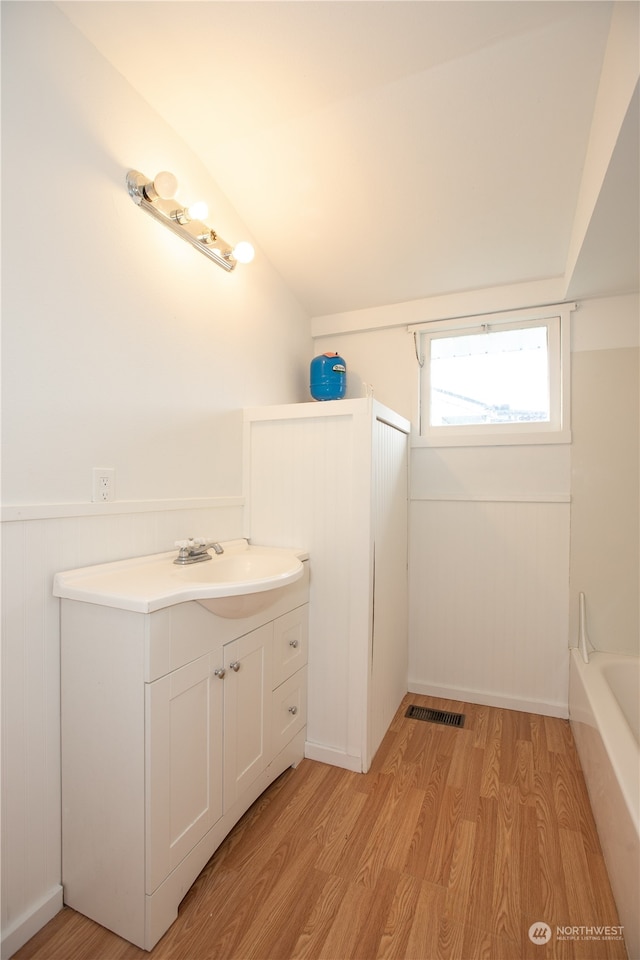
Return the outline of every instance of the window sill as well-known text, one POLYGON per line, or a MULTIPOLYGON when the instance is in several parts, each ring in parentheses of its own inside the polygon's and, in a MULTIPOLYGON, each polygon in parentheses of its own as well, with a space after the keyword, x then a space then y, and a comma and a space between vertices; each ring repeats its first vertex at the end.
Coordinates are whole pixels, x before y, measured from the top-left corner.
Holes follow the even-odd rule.
POLYGON ((415 448, 424 447, 436 448, 441 447, 471 447, 533 445, 571 444, 571 430, 547 431, 549 432, 498 434, 492 433, 469 435, 448 435, 439 437, 415 435, 411 437, 411 446, 415 448))

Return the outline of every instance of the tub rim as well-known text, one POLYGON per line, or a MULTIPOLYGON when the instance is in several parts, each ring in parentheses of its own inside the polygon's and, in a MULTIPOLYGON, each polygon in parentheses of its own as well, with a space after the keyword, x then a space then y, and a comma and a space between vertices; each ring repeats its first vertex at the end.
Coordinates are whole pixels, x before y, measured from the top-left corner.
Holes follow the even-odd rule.
POLYGON ((577 723, 586 723, 595 728, 601 737, 607 754, 637 833, 640 839, 640 745, 602 670, 608 662, 640 664, 640 658, 624 654, 615 654, 602 651, 592 651, 586 664, 578 647, 572 647, 570 651, 573 664, 590 711, 590 720, 573 715, 571 695, 569 699, 570 721, 577 723), (605 711, 608 715, 602 723, 605 711))

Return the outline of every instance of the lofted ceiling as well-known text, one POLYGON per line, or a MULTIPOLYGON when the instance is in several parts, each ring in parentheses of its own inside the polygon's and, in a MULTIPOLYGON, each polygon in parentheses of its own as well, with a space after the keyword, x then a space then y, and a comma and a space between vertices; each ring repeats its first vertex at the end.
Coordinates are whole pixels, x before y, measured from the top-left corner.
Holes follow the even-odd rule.
MULTIPOLYGON (((75 0, 57 5, 195 152, 248 226, 261 255, 266 255, 312 317, 470 290, 565 277, 580 188, 612 14, 612 3, 596 1, 480 0, 182 0, 103 2, 75 0)), ((630 107, 579 256, 564 286, 572 298, 638 290, 638 98, 630 107)))

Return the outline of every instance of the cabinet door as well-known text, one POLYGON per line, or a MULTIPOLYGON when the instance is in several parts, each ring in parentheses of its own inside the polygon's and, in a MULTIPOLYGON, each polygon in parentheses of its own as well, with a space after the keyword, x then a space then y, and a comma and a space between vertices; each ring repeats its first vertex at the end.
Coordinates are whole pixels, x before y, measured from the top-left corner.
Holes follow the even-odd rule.
POLYGON ((147 763, 146 767, 147 864, 146 887, 148 894, 152 893, 171 871, 206 833, 222 814, 222 732, 223 684, 212 674, 215 667, 212 656, 207 655, 146 686, 147 763))
POLYGON ((274 621, 273 666, 273 685, 274 689, 308 662, 308 603, 280 617, 274 621))
POLYGON ((270 759, 270 699, 271 689, 273 624, 268 624, 224 646, 224 666, 225 670, 224 689, 224 811, 228 809, 240 795, 265 768, 270 759))

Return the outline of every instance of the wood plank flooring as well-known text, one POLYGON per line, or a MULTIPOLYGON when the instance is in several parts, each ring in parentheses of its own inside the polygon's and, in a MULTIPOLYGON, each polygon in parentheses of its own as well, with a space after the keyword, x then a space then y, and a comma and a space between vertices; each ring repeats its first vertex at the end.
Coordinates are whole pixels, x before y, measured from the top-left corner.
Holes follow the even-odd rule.
POLYGON ((619 924, 569 724, 557 719, 409 694, 395 717, 367 776, 306 760, 285 774, 255 803, 217 851, 183 901, 178 919, 149 955, 66 907, 15 955, 15 960, 308 960, 549 960, 616 960, 627 956, 621 940, 558 938, 557 928, 619 924), (408 702, 466 714, 465 728, 459 729, 404 718, 408 702), (531 943, 527 933, 533 923, 550 925, 553 935, 547 944, 531 943))

